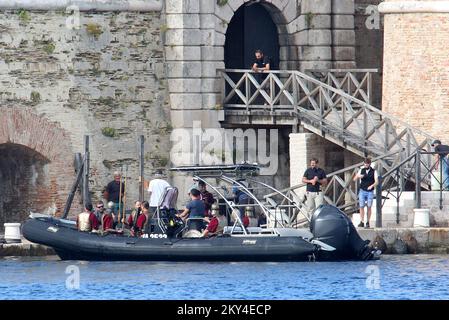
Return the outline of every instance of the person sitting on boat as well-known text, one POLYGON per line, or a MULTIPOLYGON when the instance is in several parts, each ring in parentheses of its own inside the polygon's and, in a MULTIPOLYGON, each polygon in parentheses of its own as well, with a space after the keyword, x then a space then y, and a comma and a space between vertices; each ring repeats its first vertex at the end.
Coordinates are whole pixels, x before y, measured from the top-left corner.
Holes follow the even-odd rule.
POLYGON ((218 204, 213 204, 211 208, 211 213, 213 217, 211 220, 210 218, 205 216, 204 221, 208 222, 208 224, 206 228, 202 233, 202 237, 209 237, 214 236, 220 234, 222 234, 225 226, 227 226, 227 218, 220 212, 218 204))
POLYGON ((94 213, 98 221, 101 221, 102 219, 102 217, 105 211, 105 209, 103 201, 102 202, 101 200, 97 202, 96 207, 94 213))
POLYGON ((140 201, 136 201, 135 204, 134 208, 128 218, 127 221, 123 218, 122 221, 123 224, 131 229, 133 229, 135 225, 136 224, 133 222, 137 222, 138 219, 141 214, 142 210, 142 204, 140 201))
POLYGON ((90 232, 94 230, 98 230, 98 227, 99 223, 95 215, 92 211, 93 207, 91 203, 89 203, 85 205, 85 211, 77 215, 76 225, 78 230, 84 232, 90 232))
POLYGON ((114 230, 114 219, 113 214, 111 209, 106 209, 103 214, 101 218, 101 227, 103 232, 108 232, 106 231, 114 230))
POLYGON ((197 189, 191 189, 190 192, 191 201, 187 205, 183 212, 177 215, 179 217, 184 221, 190 218, 190 229, 195 229, 199 231, 203 229, 204 224, 202 219, 205 217, 205 205, 201 198, 201 192, 197 189))
MULTIPOLYGON (((149 221, 150 211, 149 201, 144 201, 141 205, 141 210, 142 210, 140 214, 137 214, 137 220, 135 214, 134 218, 132 218, 133 216, 132 213, 128 219, 128 224, 132 226, 131 231, 131 235, 139 237, 144 233, 149 221), (135 223, 133 222, 136 221, 135 223)), ((138 213, 138 211, 135 212, 138 213)))
POLYGON ((201 195, 201 200, 204 202, 205 206, 205 216, 208 217, 212 217, 211 212, 211 207, 215 201, 213 194, 209 192, 206 188, 206 183, 202 180, 198 182, 198 190, 200 191, 201 195))

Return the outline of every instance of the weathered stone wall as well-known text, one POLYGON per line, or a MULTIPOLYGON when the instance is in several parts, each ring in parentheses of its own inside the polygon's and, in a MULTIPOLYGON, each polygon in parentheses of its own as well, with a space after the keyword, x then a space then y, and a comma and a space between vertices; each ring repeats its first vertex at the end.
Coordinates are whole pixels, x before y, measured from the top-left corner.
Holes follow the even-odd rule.
MULTIPOLYGON (((384 14, 384 35, 385 39, 384 54, 383 95, 382 103, 384 111, 397 116, 411 125, 422 129, 426 132, 441 139, 446 145, 449 140, 449 134, 444 120, 449 118, 449 67, 448 58, 449 52, 447 44, 449 29, 449 13, 446 6, 445 10, 431 12, 427 9, 408 13, 404 8, 403 12, 388 13, 384 14)), ((438 1, 433 2, 425 1, 410 1, 408 7, 429 3, 434 3, 438 6, 438 1)), ((393 1, 388 1, 383 4, 393 3, 393 1)))
MULTIPOLYGON (((57 194, 44 204, 31 209, 39 211, 55 204, 57 211, 61 210, 71 184, 74 180, 73 153, 83 152, 83 135, 90 135, 91 167, 90 186, 94 200, 100 199, 103 186, 112 179, 112 172, 120 169, 122 165, 128 165, 128 199, 136 199, 138 195, 138 137, 141 133, 146 138, 145 167, 147 180, 151 168, 168 166, 170 124, 167 87, 164 64, 164 49, 161 37, 165 23, 160 12, 124 12, 80 13, 80 29, 67 28, 67 22, 73 18, 64 12, 28 11, 8 11, 0 11, 0 119, 5 122, 5 111, 14 113, 24 110, 53 124, 64 134, 57 142, 46 136, 41 139, 61 147, 61 162, 49 158, 48 170, 52 176, 57 175, 64 183, 57 184, 57 194)), ((31 134, 39 134, 38 129, 34 130, 30 123, 31 134)), ((1 137, 0 143, 10 142, 7 137, 1 137)), ((23 146, 33 149, 36 147, 23 142, 23 146)))

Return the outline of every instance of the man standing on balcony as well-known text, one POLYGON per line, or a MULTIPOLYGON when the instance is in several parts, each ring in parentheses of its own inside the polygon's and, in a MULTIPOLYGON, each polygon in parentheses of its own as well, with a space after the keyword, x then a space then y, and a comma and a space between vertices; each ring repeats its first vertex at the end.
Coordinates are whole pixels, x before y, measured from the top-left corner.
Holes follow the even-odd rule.
MULTIPOLYGON (((255 53, 255 58, 256 58, 253 64, 252 69, 256 73, 255 77, 260 86, 267 77, 270 70, 271 62, 270 58, 268 56, 264 56, 264 53, 260 50, 256 50, 255 53)), ((269 84, 268 83, 260 88, 263 89, 267 88, 267 92, 269 96, 270 94, 269 84)), ((262 95, 258 96, 263 98, 261 99, 263 100, 265 105, 268 103, 262 95)))
MULTIPOLYGON (((354 181, 360 179, 359 203, 361 223, 357 226, 359 227, 371 228, 370 227, 369 223, 371 215, 371 209, 373 201, 375 188, 378 183, 378 176, 376 170, 371 167, 371 158, 365 158, 364 165, 354 177, 354 181), (365 226, 364 222, 364 210, 365 204, 367 207, 367 221, 365 226)), ((381 199, 378 200, 381 201, 381 199)))
POLYGON ((437 152, 434 156, 436 162, 435 169, 438 170, 440 162, 441 162, 442 168, 442 186, 443 190, 449 190, 449 162, 448 158, 449 150, 449 146, 447 145, 442 145, 440 140, 434 140, 432 144, 432 147, 434 147, 434 151, 437 152))
POLYGON ((321 185, 325 185, 327 183, 327 179, 326 174, 324 170, 318 167, 318 159, 312 158, 310 162, 310 167, 305 172, 303 176, 302 182, 307 184, 306 191, 306 205, 310 216, 316 208, 323 204, 323 197, 321 189, 321 185))

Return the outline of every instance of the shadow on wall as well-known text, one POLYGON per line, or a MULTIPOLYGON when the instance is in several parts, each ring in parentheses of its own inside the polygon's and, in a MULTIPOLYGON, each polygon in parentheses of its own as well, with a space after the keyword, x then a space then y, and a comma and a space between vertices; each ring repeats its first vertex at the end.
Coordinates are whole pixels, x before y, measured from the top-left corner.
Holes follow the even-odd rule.
POLYGON ((4 223, 17 222, 22 222, 27 219, 30 210, 44 212, 52 206, 49 194, 51 191, 50 184, 48 180, 48 167, 49 161, 44 157, 33 150, 23 146, 15 144, 0 144, 0 232, 4 232, 4 223))

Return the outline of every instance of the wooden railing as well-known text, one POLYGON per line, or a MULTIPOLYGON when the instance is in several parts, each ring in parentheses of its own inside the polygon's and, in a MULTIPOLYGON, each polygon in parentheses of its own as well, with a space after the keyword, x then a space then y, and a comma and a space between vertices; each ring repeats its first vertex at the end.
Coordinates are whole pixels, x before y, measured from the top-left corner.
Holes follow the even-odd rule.
POLYGON ((255 73, 250 70, 228 69, 219 71, 224 79, 223 105, 226 113, 230 111, 249 116, 255 111, 275 115, 286 110, 291 112, 292 117, 296 117, 307 129, 322 136, 331 135, 343 145, 350 145, 362 155, 380 156, 389 153, 400 151, 404 158, 410 155, 416 150, 425 150, 430 151, 430 145, 434 138, 428 134, 391 115, 385 113, 365 102, 346 93, 342 90, 331 86, 303 73, 296 71, 271 71, 267 73, 255 73))
POLYGON ((372 77, 373 73, 377 73, 379 69, 312 69, 304 71, 322 82, 327 84, 367 103, 372 105, 372 77))

